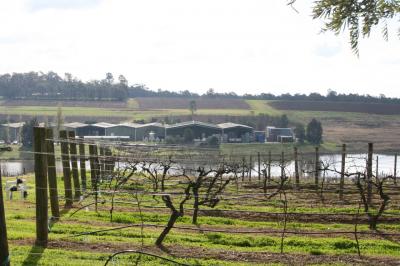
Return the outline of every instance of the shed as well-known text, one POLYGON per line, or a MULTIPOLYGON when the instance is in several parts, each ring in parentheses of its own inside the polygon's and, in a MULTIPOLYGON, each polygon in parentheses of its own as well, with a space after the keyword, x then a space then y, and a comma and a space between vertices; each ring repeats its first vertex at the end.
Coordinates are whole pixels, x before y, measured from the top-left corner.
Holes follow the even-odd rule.
POLYGON ((22 127, 23 127, 25 123, 23 122, 18 122, 16 123, 12 123, 2 124, 1 127, 2 138, 6 141, 12 142, 15 141, 19 141, 21 136, 20 135, 21 130, 22 132, 22 127), (9 140, 5 139, 7 136, 8 134, 8 139, 9 140))
POLYGON ((106 136, 107 133, 109 128, 111 128, 115 126, 115 124, 106 123, 104 122, 99 122, 101 123, 92 124, 84 126, 77 128, 76 133, 79 136, 106 136))
POLYGON ((294 134, 292 128, 281 128, 271 127, 267 127, 267 141, 270 142, 293 142, 294 140, 294 134))
POLYGON ((64 129, 68 131, 72 131, 75 132, 76 135, 78 135, 78 129, 89 125, 87 124, 86 124, 78 122, 70 122, 72 123, 67 123, 63 125, 64 129))
POLYGON ((222 131, 220 127, 216 125, 197 121, 187 121, 189 122, 184 122, 166 126, 166 135, 169 136, 178 136, 183 137, 184 133, 185 130, 188 129, 192 130, 195 139, 198 139, 203 140, 208 137, 211 136, 216 135, 220 135, 222 131))
POLYGON ((224 142, 250 142, 253 136, 254 132, 253 128, 249 126, 245 125, 228 122, 226 123, 222 123, 217 126, 221 128, 222 140, 224 142))
POLYGON ((135 141, 142 141, 151 140, 151 138, 154 138, 154 140, 160 140, 165 139, 165 129, 164 125, 160 123, 154 122, 155 123, 140 124, 136 125, 136 134, 135 141), (150 134, 150 133, 154 133, 155 134, 150 134))
POLYGON ((116 125, 115 125, 112 127, 107 128, 106 132, 106 136, 128 136, 130 140, 135 140, 136 130, 136 129, 139 125, 140 124, 130 123, 124 123, 116 125))

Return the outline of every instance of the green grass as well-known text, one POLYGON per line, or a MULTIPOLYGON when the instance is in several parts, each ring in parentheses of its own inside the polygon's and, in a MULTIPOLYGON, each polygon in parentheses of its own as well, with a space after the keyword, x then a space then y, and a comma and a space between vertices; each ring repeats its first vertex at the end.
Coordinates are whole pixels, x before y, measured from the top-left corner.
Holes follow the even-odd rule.
POLYGON ((278 116, 283 114, 284 112, 281 111, 274 108, 268 104, 271 101, 261 100, 246 100, 246 101, 250 107, 251 110, 256 114, 261 114, 259 113, 267 114, 273 116, 278 116))
MULTIPOLYGON (((14 200, 5 202, 8 231, 8 236, 11 243, 11 252, 13 265, 47 265, 103 265, 105 261, 112 252, 98 252, 96 248, 79 250, 79 246, 123 245, 127 247, 138 247, 142 240, 142 236, 140 228, 136 227, 99 233, 92 235, 72 237, 72 235, 81 233, 107 229, 130 224, 138 224, 142 221, 147 224, 165 225, 169 217, 168 212, 151 212, 144 209, 141 217, 132 204, 117 205, 123 209, 115 209, 113 223, 110 223, 110 216, 108 203, 96 214, 91 206, 88 211, 82 210, 70 218, 70 213, 65 213, 60 221, 52 225, 49 235, 50 241, 72 242, 76 246, 68 249, 52 247, 43 250, 39 248, 25 245, 15 245, 16 241, 22 241, 35 238, 35 228, 34 185, 32 176, 27 176, 29 191, 29 197, 27 201, 14 200)), ((267 252, 280 253, 280 235, 256 234, 213 233, 190 231, 182 231, 174 228, 165 240, 167 246, 178 245, 188 248, 243 252, 267 252)), ((343 254, 357 254, 357 249, 352 235, 318 237, 288 235, 284 241, 284 251, 288 253, 317 255, 324 254, 336 255, 343 254)), ((199 216, 199 223, 209 227, 222 228, 229 230, 252 228, 282 230, 282 223, 269 221, 251 221, 240 219, 224 217, 211 217, 199 216)), ((367 237, 360 237, 362 255, 400 257, 400 245, 387 240, 367 237)), ((350 224, 335 224, 305 223, 293 221, 288 221, 287 230, 323 231, 330 230, 352 231, 355 227, 350 224)), ((176 258, 180 262, 192 265, 254 265, 254 263, 215 260, 206 258, 198 259, 188 258, 184 259, 176 258)), ((223 201, 217 208, 227 208, 264 211, 282 211, 280 207, 256 205, 250 201, 233 206, 227 201, 223 201)), ((306 212, 344 212, 355 213, 354 208, 336 206, 319 208, 289 206, 289 211, 306 212)), ((143 234, 143 241, 146 246, 152 246, 160 233, 161 228, 146 227, 143 234)), ((378 229, 395 232, 399 232, 400 225, 392 224, 380 224, 378 229)), ((191 226, 190 214, 178 219, 177 226, 191 226)), ((135 255, 126 255, 118 258, 119 265, 124 265, 136 258, 135 255)), ((154 258, 146 257, 141 265, 160 265, 160 261, 154 258)), ((59 193, 63 196, 63 181, 58 177, 59 193)), ((151 196, 145 196, 141 199, 149 204, 153 201, 151 196)), ((120 200, 133 200, 128 195, 119 195, 120 200)), ((368 231, 367 225, 362 224, 357 228, 361 231, 368 231)), ((191 208, 190 200, 186 207, 191 208)))

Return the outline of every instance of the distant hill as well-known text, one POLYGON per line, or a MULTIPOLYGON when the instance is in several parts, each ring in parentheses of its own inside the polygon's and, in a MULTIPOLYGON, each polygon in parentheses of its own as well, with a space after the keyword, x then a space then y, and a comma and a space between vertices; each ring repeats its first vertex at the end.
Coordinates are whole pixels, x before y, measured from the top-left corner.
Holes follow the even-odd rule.
POLYGON ((138 102, 140 109, 186 109, 189 107, 190 101, 195 100, 197 109, 251 109, 247 102, 243 99, 216 98, 206 98, 202 97, 192 98, 166 97, 139 97, 134 99, 138 102))
POLYGON ((368 113, 371 114, 394 115, 400 114, 400 104, 371 103, 351 102, 345 102, 323 101, 286 101, 283 100, 279 101, 271 101, 269 105, 279 110, 286 110, 309 111, 321 111, 344 112, 368 113))

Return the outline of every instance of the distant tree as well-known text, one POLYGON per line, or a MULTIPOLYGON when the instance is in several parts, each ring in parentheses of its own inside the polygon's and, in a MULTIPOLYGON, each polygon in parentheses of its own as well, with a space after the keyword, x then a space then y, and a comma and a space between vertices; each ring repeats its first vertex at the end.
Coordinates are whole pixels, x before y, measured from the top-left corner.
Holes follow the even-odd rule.
POLYGON ((205 96, 212 98, 215 98, 216 94, 213 88, 209 88, 211 89, 208 89, 205 96))
MULTIPOLYGON (((9 143, 11 141, 10 138, 10 128, 8 125, 5 129, 4 141, 7 143, 9 143)), ((10 119, 9 115, 7 115, 7 119, 5 120, 7 120, 6 124, 9 124, 10 123, 10 119)))
POLYGON ((106 75, 106 80, 108 84, 112 84, 114 81, 113 74, 109 72, 107 72, 106 75))
POLYGON ((68 82, 72 82, 73 78, 71 73, 65 73, 64 76, 64 80, 68 82))
POLYGON ((323 131, 322 127, 321 122, 320 122, 314 118, 308 123, 307 127, 306 134, 307 141, 313 144, 318 144, 322 143, 322 135, 323 131))
POLYGON ((328 92, 326 98, 329 100, 335 100, 335 99, 337 96, 337 92, 333 90, 329 89, 328 88, 328 92))
POLYGON ((283 114, 280 118, 278 127, 280 127, 284 128, 288 127, 289 121, 289 120, 286 114, 283 114))
POLYGON ((207 145, 210 146, 217 146, 219 144, 219 140, 218 137, 214 136, 209 136, 211 137, 208 137, 206 141, 207 141, 207 145))
POLYGON ((185 143, 193 143, 194 139, 194 135, 193 131, 189 128, 186 128, 184 131, 183 135, 183 139, 185 143))
POLYGON ((23 146, 26 147, 31 147, 33 143, 33 127, 35 127, 39 125, 39 124, 36 118, 33 118, 33 119, 25 123, 22 129, 21 141, 23 146))
MULTIPOLYGON (((21 143, 22 141, 22 131, 23 127, 19 127, 18 132, 18 142, 21 143)), ((19 122, 23 122, 22 119, 22 115, 20 115, 19 118, 19 122)))
POLYGON ((189 109, 191 113, 192 120, 194 119, 194 115, 197 110, 197 105, 195 100, 191 100, 189 104, 189 109))
POLYGON ((63 117, 61 104, 59 103, 57 107, 57 113, 55 118, 56 124, 56 131, 54 135, 57 137, 60 136, 58 135, 63 126, 64 122, 64 118, 63 117))
POLYGON ((294 130, 295 136, 301 144, 302 143, 303 143, 306 137, 305 130, 305 128, 303 124, 298 124, 295 128, 294 130))
POLYGON ((126 76, 121 75, 120 74, 118 78, 120 85, 127 86, 128 86, 128 80, 124 77, 126 76))

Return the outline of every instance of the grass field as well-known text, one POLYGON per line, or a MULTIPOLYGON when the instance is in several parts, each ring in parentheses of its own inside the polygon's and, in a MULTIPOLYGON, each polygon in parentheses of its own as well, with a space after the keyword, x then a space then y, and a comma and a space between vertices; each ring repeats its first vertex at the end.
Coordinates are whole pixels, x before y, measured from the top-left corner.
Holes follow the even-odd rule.
MULTIPOLYGON (((282 232, 284 225, 282 216, 283 206, 279 196, 268 200, 261 196, 254 196, 246 201, 237 195, 260 192, 256 182, 243 182, 237 187, 232 185, 227 192, 227 200, 222 200, 215 210, 205 207, 201 213, 198 227, 191 224, 191 201, 187 202, 185 215, 178 220, 176 226, 167 237, 163 249, 156 247, 153 243, 168 219, 169 212, 158 199, 148 195, 139 196, 139 204, 130 194, 120 194, 115 200, 112 222, 110 215, 110 197, 103 193, 100 200, 105 200, 105 204, 100 204, 98 213, 91 206, 72 215, 77 208, 92 202, 93 198, 89 197, 80 203, 76 202, 73 209, 63 209, 61 219, 52 225, 49 234, 49 246, 44 249, 34 245, 35 233, 34 178, 30 175, 24 177, 30 186, 28 200, 5 201, 7 223, 12 265, 104 265, 109 255, 117 251, 129 249, 140 249, 189 265, 298 265, 303 264, 326 265, 362 265, 366 264, 389 265, 396 265, 400 259, 400 236, 369 235, 376 232, 369 229, 364 216, 360 215, 360 223, 357 230, 365 233, 358 235, 362 257, 358 258, 356 244, 353 234, 334 233, 342 231, 353 232, 355 228, 350 215, 357 213, 357 207, 351 202, 358 194, 346 193, 344 202, 336 203, 338 195, 327 183, 323 202, 318 191, 308 192, 308 186, 303 186, 304 193, 288 192, 288 212, 292 213, 287 220, 285 229, 293 234, 287 233, 282 241, 284 254, 280 254, 282 232), (106 231, 110 229, 125 226, 133 226, 125 229, 106 231), (107 230, 98 233, 79 235, 100 230, 107 230), (141 229, 141 224, 147 225, 141 229)), ((380 233, 400 234, 400 219, 399 194, 394 194, 385 219, 399 219, 380 223, 378 229, 380 233)), ((110 265, 132 265, 139 256, 132 254, 117 257, 110 265)), ((174 265, 154 258, 142 255, 139 265, 174 265)), ((63 196, 63 181, 58 178, 59 194, 63 196)))

